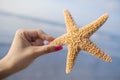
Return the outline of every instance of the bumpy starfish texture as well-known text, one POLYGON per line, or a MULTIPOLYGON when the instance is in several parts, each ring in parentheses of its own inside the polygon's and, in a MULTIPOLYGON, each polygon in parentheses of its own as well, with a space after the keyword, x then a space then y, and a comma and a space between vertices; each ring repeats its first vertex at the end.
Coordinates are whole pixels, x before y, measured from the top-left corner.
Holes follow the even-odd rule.
POLYGON ((113 60, 99 48, 88 38, 101 27, 107 19, 108 18, 108 14, 104 14, 99 18, 91 23, 81 28, 77 28, 77 27, 73 19, 72 18, 72 17, 68 10, 64 10, 64 16, 66 24, 67 29, 67 33, 57 38, 53 41, 52 40, 51 44, 60 45, 67 45, 68 47, 68 52, 66 66, 66 73, 70 73, 74 65, 74 63, 77 57, 79 52, 82 50, 83 50, 98 58, 99 58, 107 62, 111 62, 113 60))

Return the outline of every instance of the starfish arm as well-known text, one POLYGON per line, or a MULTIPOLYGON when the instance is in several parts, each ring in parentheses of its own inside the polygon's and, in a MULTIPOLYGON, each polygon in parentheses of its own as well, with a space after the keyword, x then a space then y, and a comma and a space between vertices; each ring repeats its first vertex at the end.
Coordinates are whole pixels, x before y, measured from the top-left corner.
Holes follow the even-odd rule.
POLYGON ((82 49, 86 51, 92 55, 93 55, 107 62, 111 62, 113 60, 99 48, 93 43, 91 41, 87 41, 87 42, 85 45, 84 44, 82 49))
POLYGON ((83 30, 83 33, 86 33, 82 36, 89 37, 95 32, 104 24, 108 17, 108 14, 106 13, 104 14, 96 20, 82 28, 80 29, 83 30))
POLYGON ((73 46, 68 46, 68 51, 66 65, 66 73, 70 73, 73 67, 78 54, 80 50, 76 49, 78 48, 73 46))
POLYGON ((75 29, 76 31, 77 28, 75 23, 71 15, 68 10, 64 10, 64 17, 66 25, 67 31, 68 32, 73 31, 75 29))
POLYGON ((50 43, 50 44, 59 45, 67 45, 67 39, 66 41, 67 37, 66 39, 66 34, 63 35, 57 38, 51 42, 50 43))

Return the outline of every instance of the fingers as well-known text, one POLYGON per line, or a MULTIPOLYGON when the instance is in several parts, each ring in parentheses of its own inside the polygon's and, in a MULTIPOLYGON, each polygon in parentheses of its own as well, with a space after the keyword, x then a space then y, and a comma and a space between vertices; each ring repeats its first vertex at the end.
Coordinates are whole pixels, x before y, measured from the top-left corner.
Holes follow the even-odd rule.
POLYGON ((44 44, 43 40, 39 39, 34 40, 36 41, 31 42, 31 45, 36 46, 40 46, 44 45, 44 44))
POLYGON ((46 40, 50 42, 54 40, 55 39, 51 36, 40 30, 37 30, 39 38, 44 39, 42 40, 46 40))
POLYGON ((49 45, 45 45, 43 46, 38 46, 36 47, 34 55, 38 56, 36 57, 46 54, 57 51, 61 50, 63 47, 61 46, 49 45))
POLYGON ((47 34, 41 30, 35 29, 31 29, 23 30, 25 29, 20 29, 16 32, 18 33, 23 37, 27 40, 28 40, 31 45, 38 46, 44 45, 44 40, 48 41, 48 43, 54 40, 55 39, 51 36, 47 34), (23 35, 21 35, 21 34, 22 34, 23 35))
POLYGON ((41 30, 35 29, 36 30, 31 29, 33 30, 26 30, 27 34, 32 38, 35 38, 33 40, 37 38, 44 40, 46 40, 50 42, 51 41, 55 39, 51 36, 47 34, 41 30))

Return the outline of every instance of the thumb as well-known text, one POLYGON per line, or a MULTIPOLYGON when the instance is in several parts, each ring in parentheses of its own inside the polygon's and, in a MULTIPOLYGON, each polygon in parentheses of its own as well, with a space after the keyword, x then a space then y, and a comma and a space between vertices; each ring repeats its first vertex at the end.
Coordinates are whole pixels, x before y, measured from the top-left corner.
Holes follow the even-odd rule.
POLYGON ((42 55, 53 52, 61 50, 63 47, 59 45, 43 45, 45 46, 40 46, 36 48, 36 54, 40 56, 41 55, 42 55))

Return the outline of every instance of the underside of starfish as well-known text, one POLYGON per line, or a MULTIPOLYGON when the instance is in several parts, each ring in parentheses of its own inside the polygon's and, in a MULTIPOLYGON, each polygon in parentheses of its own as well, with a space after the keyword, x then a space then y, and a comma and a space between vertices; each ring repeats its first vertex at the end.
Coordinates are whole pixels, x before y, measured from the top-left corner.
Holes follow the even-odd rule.
POLYGON ((51 42, 51 44, 60 45, 64 45, 68 46, 68 51, 66 65, 66 73, 70 73, 74 65, 74 63, 77 57, 79 52, 82 50, 83 50, 98 58, 99 58, 107 62, 111 62, 113 60, 99 48, 88 38, 99 29, 104 23, 107 19, 108 18, 108 14, 104 14, 96 20, 89 24, 81 28, 78 28, 75 23, 71 15, 68 10, 64 10, 64 15, 67 31, 67 33, 55 39, 55 40, 51 42))

